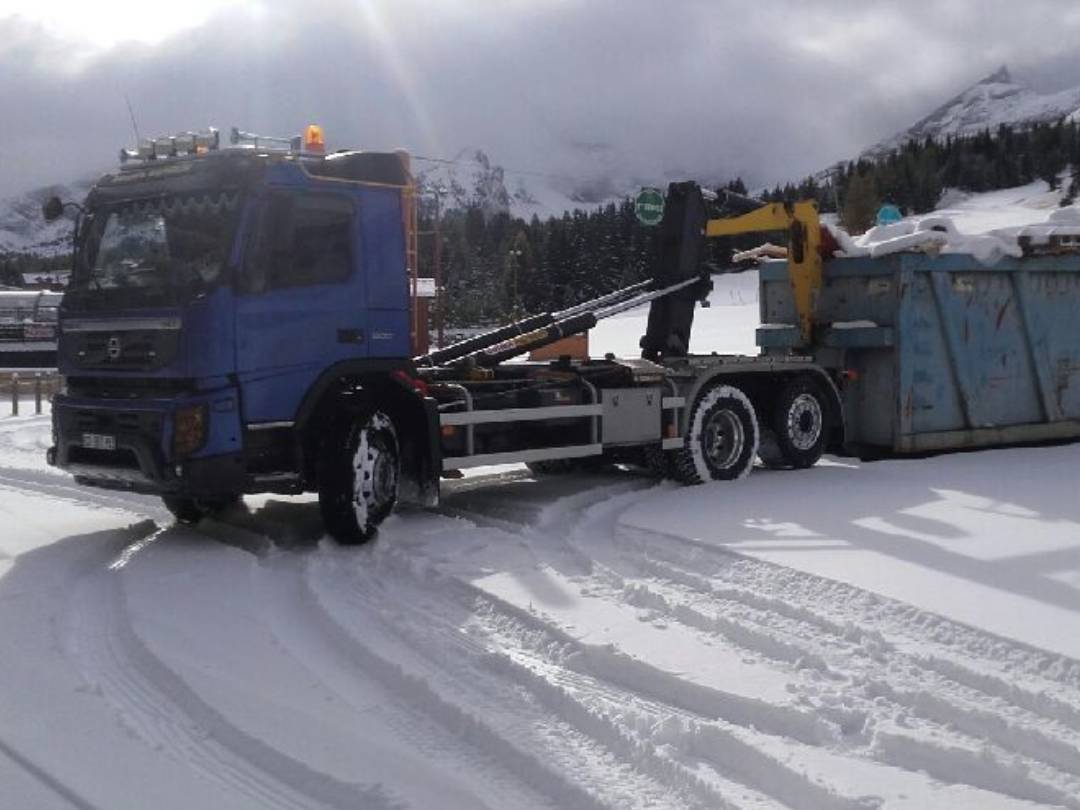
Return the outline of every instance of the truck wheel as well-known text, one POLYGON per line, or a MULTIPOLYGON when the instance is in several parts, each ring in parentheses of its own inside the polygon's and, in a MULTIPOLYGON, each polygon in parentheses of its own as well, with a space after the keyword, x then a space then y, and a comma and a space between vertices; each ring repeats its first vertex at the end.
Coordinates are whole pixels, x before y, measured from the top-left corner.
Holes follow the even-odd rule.
POLYGON ((827 437, 826 423, 827 403, 819 385, 809 377, 801 376, 792 380, 783 388, 774 408, 769 439, 759 452, 764 464, 772 468, 786 468, 803 469, 815 465, 823 454, 827 437))
POLYGON ((756 416, 749 398, 739 389, 733 386, 720 384, 707 389, 700 394, 694 405, 683 447, 671 453, 672 477, 684 484, 698 484, 710 480, 732 480, 744 477, 751 471, 758 448, 759 434, 756 416))
POLYGON ((660 445, 649 445, 642 448, 641 457, 641 465, 652 476, 662 479, 674 478, 672 467, 671 453, 662 449, 660 445))
POLYGON ((338 542, 346 545, 359 544, 371 539, 380 523, 390 514, 397 501, 400 466, 399 444, 393 423, 385 413, 375 410, 361 414, 359 418, 331 432, 320 456, 319 487, 319 504, 327 531, 338 542))
POLYGON ((768 426, 760 426, 761 435, 758 452, 758 456, 765 468, 781 470, 789 467, 778 446, 775 434, 768 426))

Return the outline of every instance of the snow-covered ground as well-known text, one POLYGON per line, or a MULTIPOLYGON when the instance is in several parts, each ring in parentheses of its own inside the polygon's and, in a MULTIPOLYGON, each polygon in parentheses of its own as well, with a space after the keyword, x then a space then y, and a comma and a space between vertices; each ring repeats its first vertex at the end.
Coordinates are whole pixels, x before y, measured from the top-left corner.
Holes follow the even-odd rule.
MULTIPOLYGON (((960 231, 974 234, 985 233, 992 230, 1010 229, 1045 222, 1051 212, 1058 209, 1063 193, 1060 189, 1051 191, 1046 181, 1036 181, 1028 185, 995 191, 975 194, 967 193, 952 189, 945 191, 936 213, 952 218, 960 231)), ((1066 187, 1069 179, 1063 177, 1066 187)))
MULTIPOLYGON (((0 411, 0 807, 25 808, 614 808, 1080 808, 1080 505, 1074 472, 1080 465, 1080 444, 864 463, 832 457, 801 473, 757 470, 744 481, 683 488, 624 472, 535 479, 520 467, 483 470, 447 485, 441 509, 399 512, 367 547, 345 550, 324 539, 313 499, 264 496, 198 528, 175 526, 155 499, 81 488, 44 465, 48 416, 8 416, 0 411)), ((696 323, 695 350, 751 351, 758 312, 753 273, 722 279, 696 323)), ((610 319, 593 333, 593 350, 633 354, 645 322, 641 312, 610 319)))

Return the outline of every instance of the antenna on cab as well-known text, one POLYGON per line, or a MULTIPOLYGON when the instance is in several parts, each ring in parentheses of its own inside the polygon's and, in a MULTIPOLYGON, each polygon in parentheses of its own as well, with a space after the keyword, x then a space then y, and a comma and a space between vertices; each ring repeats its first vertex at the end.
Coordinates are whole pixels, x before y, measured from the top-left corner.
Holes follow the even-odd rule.
POLYGON ((124 97, 135 135, 135 143, 138 144, 141 140, 135 116, 128 94, 125 92, 124 97))

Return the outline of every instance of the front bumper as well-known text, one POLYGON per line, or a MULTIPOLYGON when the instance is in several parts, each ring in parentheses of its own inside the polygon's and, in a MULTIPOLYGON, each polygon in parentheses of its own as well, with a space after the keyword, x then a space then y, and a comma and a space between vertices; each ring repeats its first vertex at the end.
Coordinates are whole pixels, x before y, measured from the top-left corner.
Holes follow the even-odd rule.
POLYGON ((48 462, 74 475, 78 483, 105 488, 157 494, 211 496, 244 491, 246 480, 240 444, 238 418, 235 407, 230 411, 221 408, 220 403, 228 400, 219 394, 183 400, 136 400, 104 401, 57 395, 53 405, 53 428, 55 444, 47 453, 48 462), (171 459, 172 415, 176 408, 200 402, 213 406, 206 444, 196 456, 181 460, 171 459), (84 446, 83 436, 88 433, 109 435, 115 438, 115 449, 93 449, 84 446))

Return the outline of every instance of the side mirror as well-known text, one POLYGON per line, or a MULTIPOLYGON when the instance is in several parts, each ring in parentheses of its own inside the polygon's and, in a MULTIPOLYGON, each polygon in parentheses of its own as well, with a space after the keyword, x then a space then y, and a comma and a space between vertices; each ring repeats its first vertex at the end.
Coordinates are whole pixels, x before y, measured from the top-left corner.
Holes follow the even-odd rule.
POLYGON ((42 213, 46 222, 51 222, 61 217, 63 213, 64 205, 58 196, 52 196, 45 201, 42 207, 42 213))

